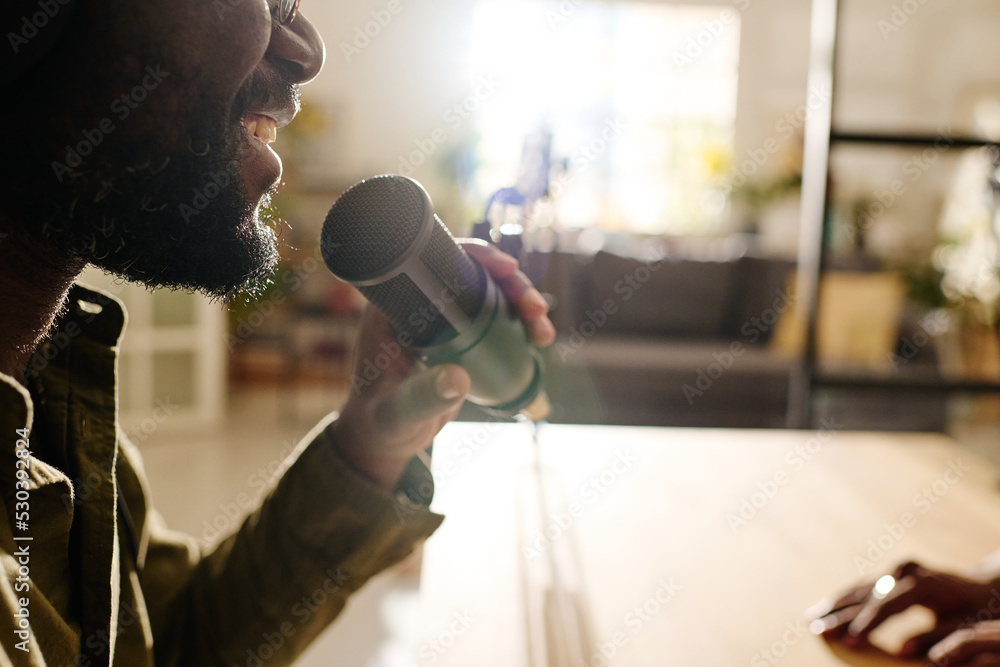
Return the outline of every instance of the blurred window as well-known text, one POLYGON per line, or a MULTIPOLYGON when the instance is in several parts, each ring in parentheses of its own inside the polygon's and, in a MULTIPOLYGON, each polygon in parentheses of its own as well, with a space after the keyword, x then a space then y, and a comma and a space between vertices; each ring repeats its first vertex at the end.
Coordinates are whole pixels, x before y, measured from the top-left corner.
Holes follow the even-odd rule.
POLYGON ((560 2, 521 2, 503 0, 480 2, 476 9, 471 58, 474 79, 493 76, 496 92, 474 115, 477 138, 472 182, 479 197, 512 183, 517 176, 526 138, 551 133, 553 166, 550 185, 558 223, 565 227, 600 226, 608 230, 656 234, 709 234, 721 232, 727 206, 719 190, 728 173, 735 122, 740 28, 739 12, 732 3, 716 6, 628 2, 598 3, 567 0, 560 2))

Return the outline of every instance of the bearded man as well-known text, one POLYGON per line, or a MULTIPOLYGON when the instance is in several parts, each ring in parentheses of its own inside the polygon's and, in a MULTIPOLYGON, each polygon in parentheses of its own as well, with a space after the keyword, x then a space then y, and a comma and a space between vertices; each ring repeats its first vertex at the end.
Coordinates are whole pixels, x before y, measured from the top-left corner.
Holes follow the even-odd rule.
MULTIPOLYGON (((191 538, 169 531, 151 506, 139 457, 117 426, 116 354, 125 314, 116 300, 74 284, 87 264, 153 288, 193 289, 222 300, 261 289, 277 264, 276 235, 265 211, 282 166, 269 144, 298 111, 299 87, 318 75, 324 59, 323 41, 293 0, 7 0, 0 14, 5 41, 0 61, 1 112, 12 148, 0 168, 0 519, 0 666, 209 665, 289 664, 341 610, 347 597, 373 575, 407 556, 443 520, 427 508, 428 471, 417 456, 457 412, 469 387, 469 377, 456 365, 423 368, 406 354, 311 432, 262 504, 235 533, 205 554, 191 538), (189 213, 190 193, 211 182, 223 185, 196 216, 189 213)), ((555 337, 544 301, 510 258, 489 247, 469 246, 514 304, 536 343, 547 344, 555 337)), ((360 360, 393 340, 382 316, 368 312, 360 336, 360 360)))

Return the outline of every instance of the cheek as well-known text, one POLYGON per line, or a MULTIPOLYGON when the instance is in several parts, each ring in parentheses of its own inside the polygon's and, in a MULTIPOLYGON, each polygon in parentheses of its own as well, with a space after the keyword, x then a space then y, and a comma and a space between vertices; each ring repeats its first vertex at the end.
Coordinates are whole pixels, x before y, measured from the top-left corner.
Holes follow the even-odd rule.
POLYGON ((260 63, 268 47, 271 33, 271 22, 270 11, 266 0, 215 0, 206 4, 204 17, 198 35, 195 50, 199 55, 192 64, 193 72, 207 87, 215 89, 206 91, 210 94, 232 96, 260 63))
MULTIPOLYGON (((155 30, 150 15, 140 63, 148 61, 157 63, 164 74, 161 84, 147 95, 147 100, 126 109, 118 105, 114 119, 121 129, 119 140, 148 142, 150 135, 155 136, 160 151, 172 152, 187 147, 193 136, 201 136, 223 126, 228 119, 233 101, 251 74, 259 65, 268 47, 271 31, 270 12, 265 0, 199 0, 178 5, 187 9, 174 12, 168 25, 162 22, 155 30)), ((140 70, 138 81, 146 74, 140 70)), ((135 77, 126 77, 130 83, 135 77)))

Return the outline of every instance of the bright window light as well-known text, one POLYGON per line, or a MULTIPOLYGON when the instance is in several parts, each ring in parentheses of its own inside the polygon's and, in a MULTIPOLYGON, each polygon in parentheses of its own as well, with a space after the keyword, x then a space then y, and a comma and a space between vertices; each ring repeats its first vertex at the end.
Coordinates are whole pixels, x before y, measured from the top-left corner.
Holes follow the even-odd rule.
POLYGON ((491 0, 477 4, 470 59, 473 79, 491 75, 500 83, 498 91, 476 116, 477 141, 471 182, 480 198, 515 181, 526 137, 551 132, 553 168, 551 188, 558 224, 573 228, 599 226, 608 230, 656 234, 709 234, 721 231, 725 209, 718 205, 717 189, 725 176, 726 156, 732 153, 739 45, 739 16, 731 3, 718 6, 623 2, 526 2, 491 0))

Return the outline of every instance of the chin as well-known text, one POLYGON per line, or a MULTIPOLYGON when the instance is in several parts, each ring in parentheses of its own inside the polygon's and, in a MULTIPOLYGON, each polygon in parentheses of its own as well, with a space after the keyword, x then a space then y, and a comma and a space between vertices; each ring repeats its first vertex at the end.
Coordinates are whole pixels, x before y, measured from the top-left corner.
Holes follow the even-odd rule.
POLYGON ((200 142, 189 142, 179 149, 153 145, 144 147, 123 140, 121 145, 109 143, 100 155, 76 170, 72 179, 53 190, 46 179, 21 177, 20 196, 13 198, 16 217, 61 254, 96 266, 120 277, 152 287, 198 291, 219 299, 231 299, 243 293, 253 296, 268 284, 278 261, 277 244, 270 207, 274 178, 251 170, 241 157, 239 142, 224 127, 198 133, 213 150, 194 152, 200 142))
POLYGON ((269 197, 265 197, 256 205, 248 205, 242 197, 215 203, 194 217, 152 215, 124 227, 112 238, 99 241, 95 251, 82 258, 108 272, 151 288, 164 288, 200 292, 213 298, 228 301, 242 294, 254 296, 268 284, 278 262, 277 240, 275 232, 267 221, 269 197))

